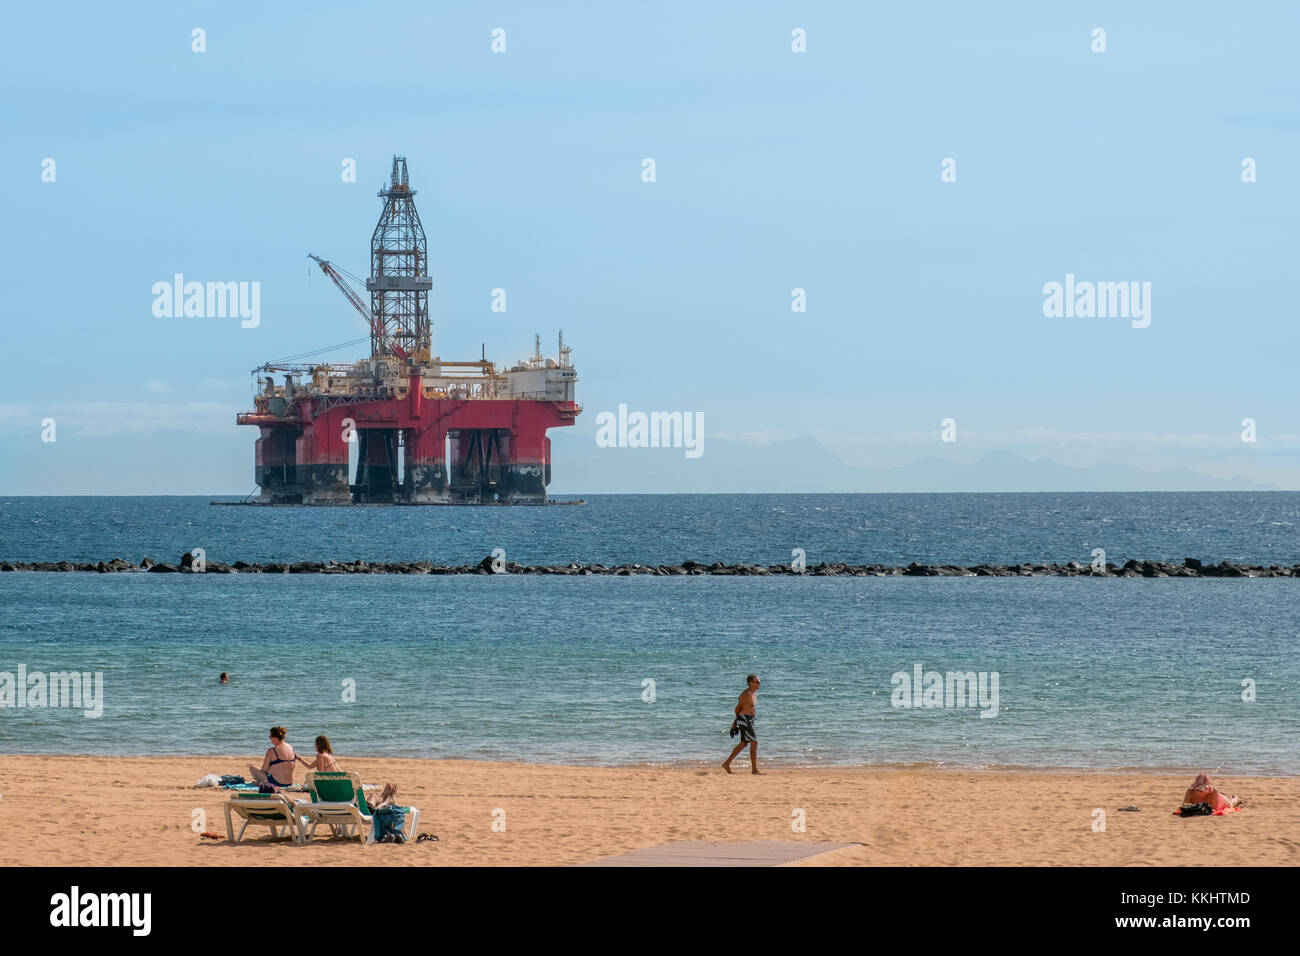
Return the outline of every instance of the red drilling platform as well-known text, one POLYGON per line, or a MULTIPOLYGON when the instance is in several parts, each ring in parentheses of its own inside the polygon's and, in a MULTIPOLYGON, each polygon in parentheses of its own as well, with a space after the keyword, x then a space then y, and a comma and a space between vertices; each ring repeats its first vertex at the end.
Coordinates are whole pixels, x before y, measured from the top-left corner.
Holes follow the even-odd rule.
POLYGON ((364 284, 371 295, 368 308, 338 266, 310 255, 363 316, 370 330, 371 358, 348 365, 267 364, 256 370, 255 411, 238 414, 237 424, 257 426, 256 479, 263 504, 345 505, 350 504, 545 504, 551 473, 549 428, 572 425, 581 410, 574 397, 577 376, 561 332, 557 358, 542 358, 538 339, 532 357, 502 372, 490 361, 445 361, 431 354, 426 239, 409 184, 405 157, 394 157, 389 184, 379 191, 384 207, 371 239, 371 274, 364 284), (356 483, 349 482, 350 451, 356 449, 356 483))

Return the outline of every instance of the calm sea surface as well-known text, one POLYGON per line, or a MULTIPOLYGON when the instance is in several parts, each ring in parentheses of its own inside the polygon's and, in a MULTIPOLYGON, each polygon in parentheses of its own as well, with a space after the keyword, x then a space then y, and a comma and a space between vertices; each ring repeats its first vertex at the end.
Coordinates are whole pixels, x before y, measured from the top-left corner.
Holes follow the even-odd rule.
MULTIPOLYGON (((760 755, 781 762, 1181 768, 1239 773, 1300 773, 1299 580, 931 579, 124 575, 0 573, 0 672, 79 670, 104 674, 103 717, 65 708, 0 708, 0 753, 262 753, 267 727, 282 722, 300 749, 325 732, 339 753, 611 763, 720 760, 730 750, 726 727, 746 672, 758 671, 760 755), (999 709, 990 719, 977 707, 900 708, 891 704, 894 674, 924 670, 996 673, 999 709)), ((222 509, 197 498, 0 498, 0 560, 177 559, 183 551, 203 546, 210 560, 421 560, 474 563, 497 546, 520 563, 734 561, 777 563, 804 547, 809 561, 999 563, 1090 560, 1092 548, 1105 548, 1108 560, 1201 558, 1259 563, 1300 564, 1300 493, 1225 494, 601 496, 573 508, 222 509)))

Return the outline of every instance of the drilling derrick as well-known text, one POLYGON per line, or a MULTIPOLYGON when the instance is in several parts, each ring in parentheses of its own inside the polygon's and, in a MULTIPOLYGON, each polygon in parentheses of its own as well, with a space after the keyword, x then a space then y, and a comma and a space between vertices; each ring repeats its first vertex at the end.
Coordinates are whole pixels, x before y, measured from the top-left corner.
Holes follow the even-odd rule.
POLYGON ((255 473, 263 504, 544 504, 551 475, 549 428, 572 425, 581 411, 574 394, 577 376, 561 333, 556 358, 544 358, 537 344, 531 357, 501 371, 483 356, 478 361, 445 361, 432 353, 427 245, 404 158, 394 157, 390 180, 377 194, 385 203, 371 238, 371 273, 364 283, 370 294, 369 309, 349 280, 362 281, 320 257, 311 256, 370 328, 371 357, 346 365, 294 365, 271 362, 256 370, 255 410, 236 417, 239 424, 259 427, 255 473))
POLYGON ((372 310, 372 356, 394 354, 411 357, 415 362, 428 362, 431 352, 431 333, 428 312, 428 296, 433 280, 426 274, 427 258, 426 237, 414 201, 415 191, 409 188, 407 165, 405 157, 394 157, 389 185, 378 192, 385 205, 371 238, 371 274, 366 284, 371 294, 372 310))

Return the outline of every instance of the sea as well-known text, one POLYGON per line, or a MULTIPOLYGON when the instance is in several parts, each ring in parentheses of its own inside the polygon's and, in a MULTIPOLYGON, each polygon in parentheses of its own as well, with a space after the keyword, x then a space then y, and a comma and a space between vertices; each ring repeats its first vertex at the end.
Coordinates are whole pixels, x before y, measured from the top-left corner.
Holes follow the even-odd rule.
MULTIPOLYGON (((0 572, 0 753, 262 755, 271 725, 289 727, 289 741, 308 754, 315 734, 327 734, 339 755, 461 758, 597 765, 702 765, 729 754, 731 713, 749 672, 761 676, 757 715, 760 760, 782 765, 880 765, 1300 774, 1300 579, 929 578, 119 574, 0 572), (17 699, 19 667, 27 673, 99 675, 99 714, 70 700, 17 699)), ((1300 565, 1300 493, 740 495, 603 495, 566 507, 221 508, 199 497, 0 497, 0 561, 178 560, 183 552, 202 547, 209 561, 417 561, 472 565, 499 548, 520 564, 790 563, 801 550, 806 562, 1001 564, 1105 560, 1195 558, 1258 564, 1300 565)))

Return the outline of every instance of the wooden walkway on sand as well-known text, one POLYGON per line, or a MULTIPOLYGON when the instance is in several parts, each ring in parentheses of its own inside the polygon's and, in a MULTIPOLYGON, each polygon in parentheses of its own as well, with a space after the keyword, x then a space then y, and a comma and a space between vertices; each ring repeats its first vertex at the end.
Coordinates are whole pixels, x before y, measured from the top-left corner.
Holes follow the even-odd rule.
POLYGON ((584 866, 670 867, 730 867, 779 866, 859 844, 798 841, 733 842, 684 841, 658 845, 578 864, 584 866))

